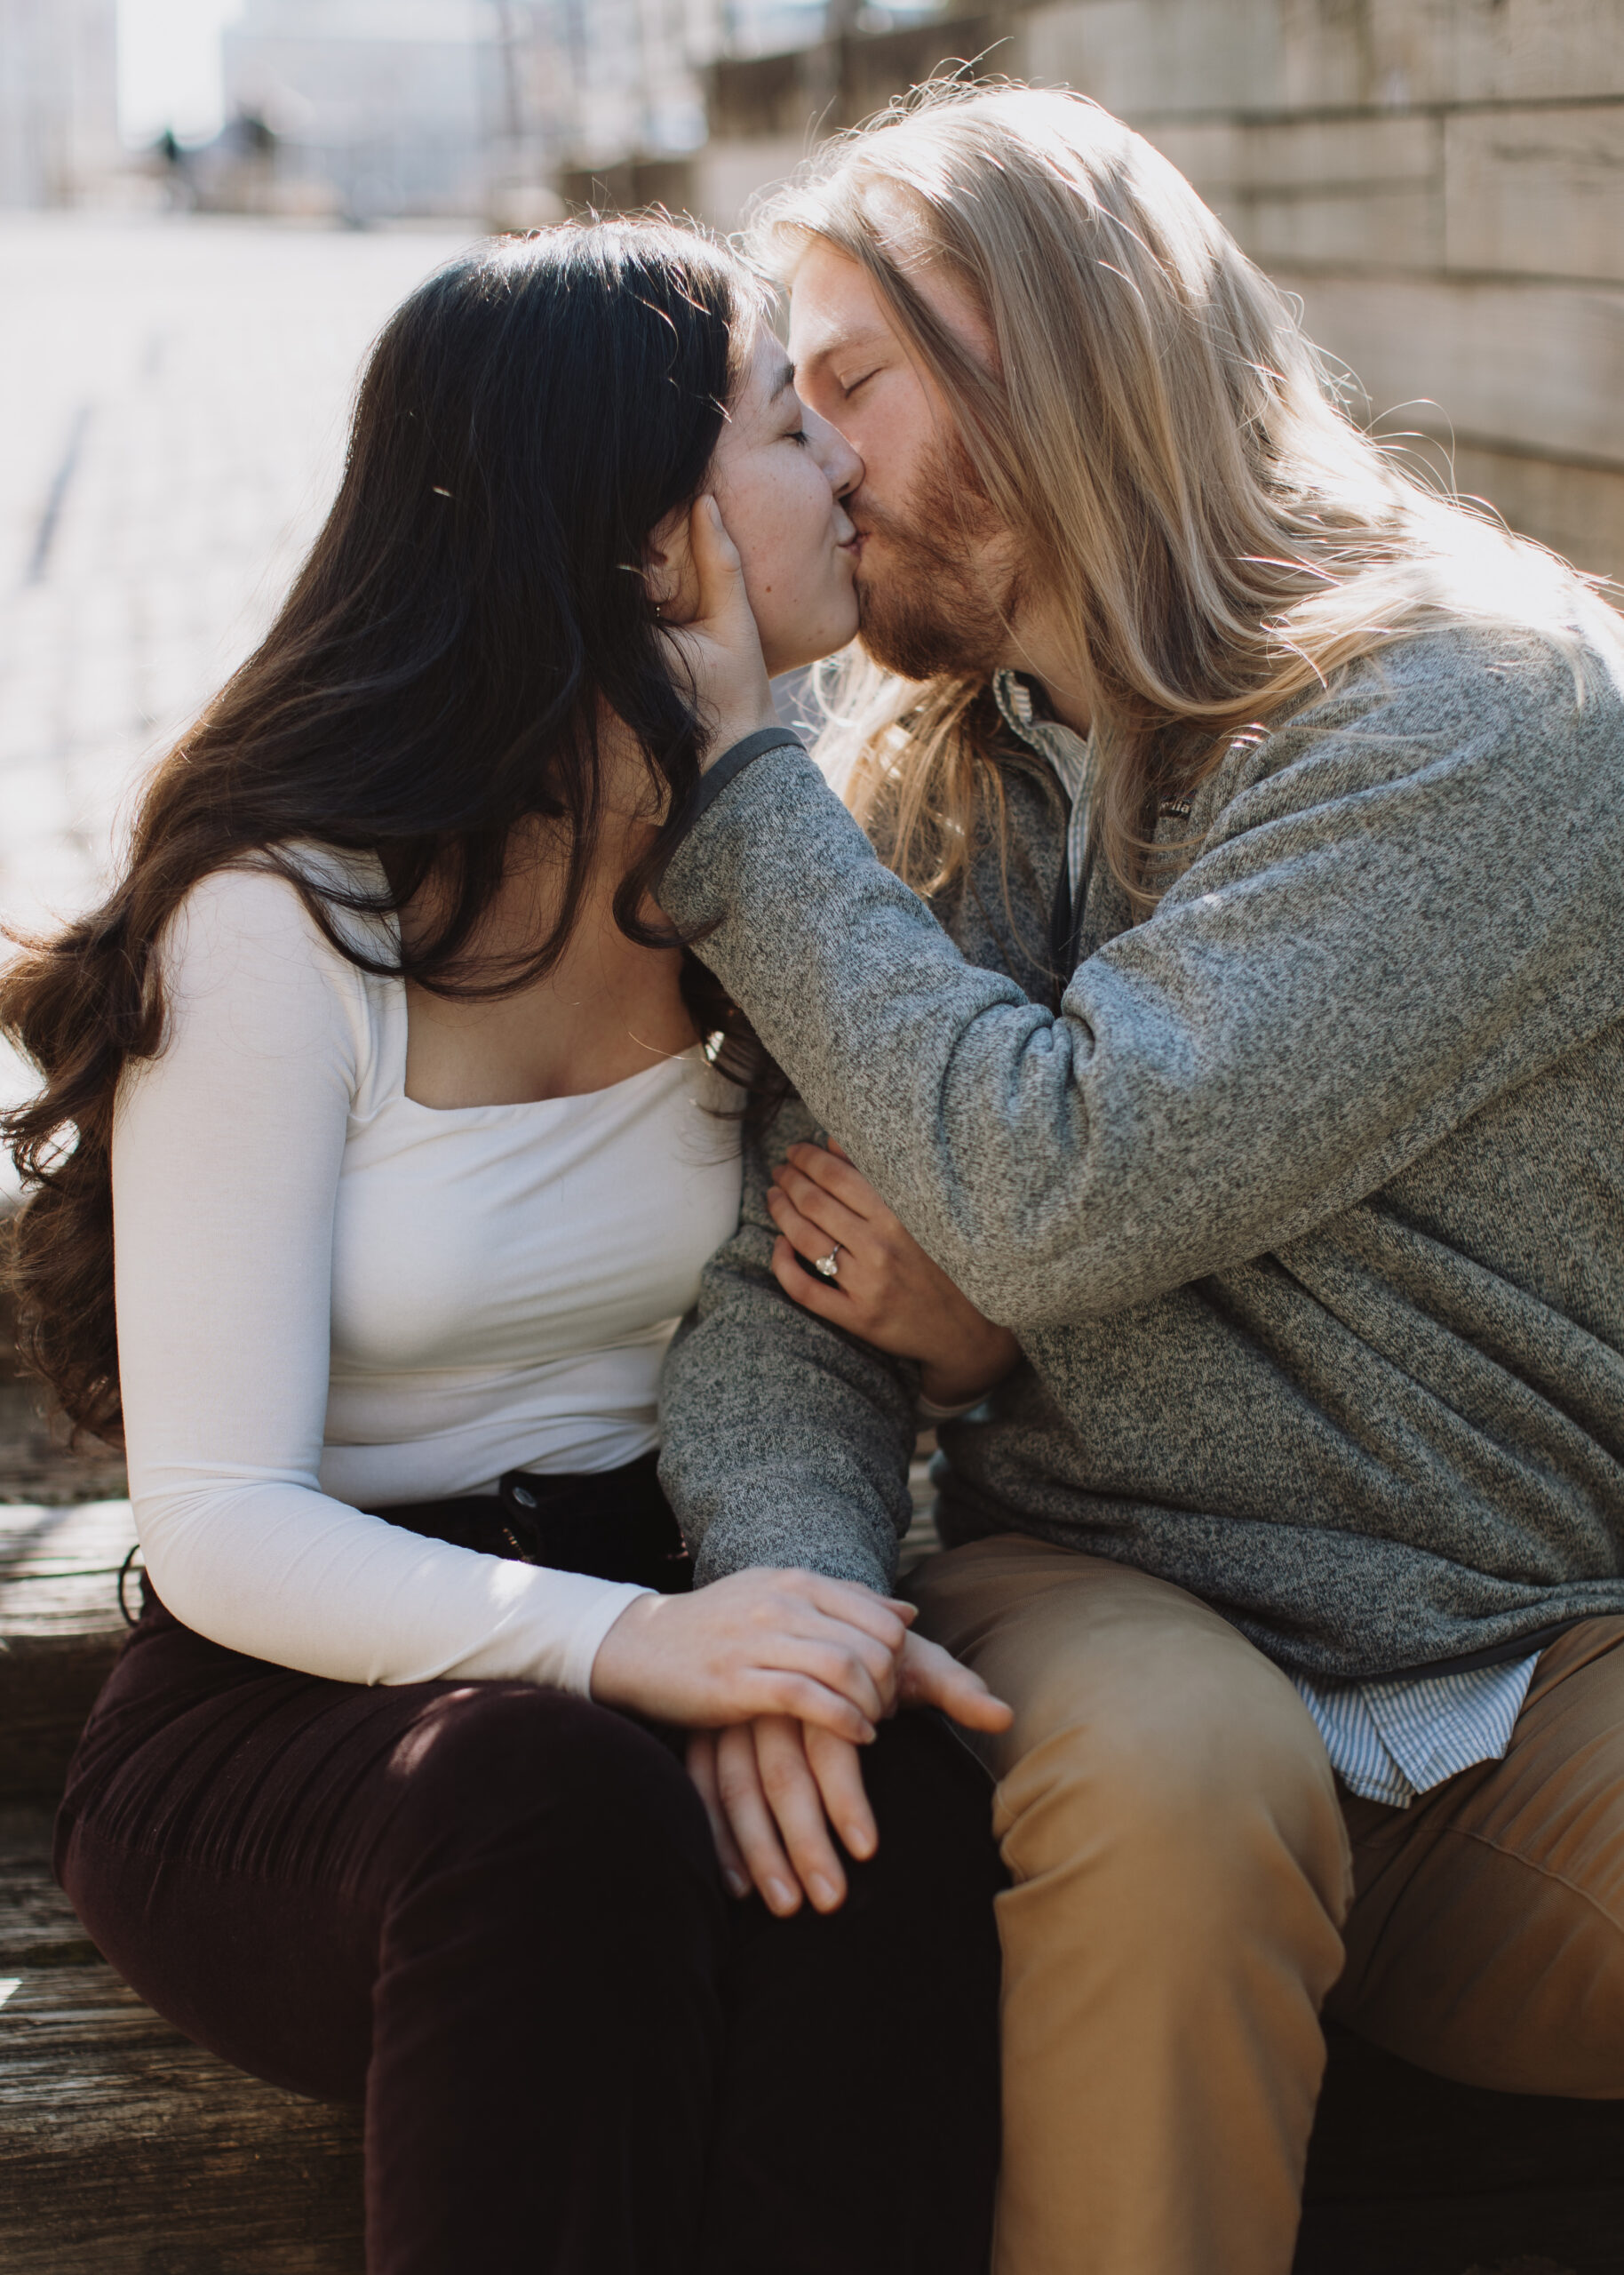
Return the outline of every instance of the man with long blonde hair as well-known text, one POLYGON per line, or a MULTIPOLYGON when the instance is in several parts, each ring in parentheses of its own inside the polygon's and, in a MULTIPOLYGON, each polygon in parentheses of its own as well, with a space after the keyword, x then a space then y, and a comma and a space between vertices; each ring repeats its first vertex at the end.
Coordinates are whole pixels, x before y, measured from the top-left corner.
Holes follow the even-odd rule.
MULTIPOLYGON (((857 450, 862 642, 820 748, 852 811, 769 718, 724 534, 696 517, 701 597, 687 644, 718 714, 717 758, 660 890, 799 1090, 667 1371, 665 1478, 705 1575, 780 1561, 891 1586, 919 1381, 886 1353, 884 1273, 958 1290, 988 1318, 983 1379, 925 1386, 966 1412, 942 1424, 942 1553, 911 1580, 921 1622, 1015 1706, 1014 1728, 984 1745, 1005 1853, 1006 2100, 999 2275, 1286 2275, 1323 2055, 1322 2008, 1411 2059, 1480 2086, 1580 2096, 1624 2096, 1624 651, 1615 614, 1566 566, 1413 478, 1350 422, 1290 308, 1171 166, 1098 107, 1057 92, 937 91, 825 151, 758 217, 758 237, 791 283, 797 385, 857 450)), ((696 1772, 758 1882, 824 1868, 824 1816, 862 1832, 841 1752, 777 1723, 701 1743, 696 1772)))

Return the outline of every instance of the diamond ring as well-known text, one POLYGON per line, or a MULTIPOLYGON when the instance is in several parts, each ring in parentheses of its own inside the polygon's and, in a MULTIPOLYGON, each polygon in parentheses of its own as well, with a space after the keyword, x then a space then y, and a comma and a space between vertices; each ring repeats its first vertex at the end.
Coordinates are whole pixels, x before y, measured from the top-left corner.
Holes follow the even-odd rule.
POLYGON ((836 1243, 826 1255, 815 1260, 812 1268, 816 1273, 826 1281, 838 1282, 839 1260, 842 1251, 840 1244, 836 1243))

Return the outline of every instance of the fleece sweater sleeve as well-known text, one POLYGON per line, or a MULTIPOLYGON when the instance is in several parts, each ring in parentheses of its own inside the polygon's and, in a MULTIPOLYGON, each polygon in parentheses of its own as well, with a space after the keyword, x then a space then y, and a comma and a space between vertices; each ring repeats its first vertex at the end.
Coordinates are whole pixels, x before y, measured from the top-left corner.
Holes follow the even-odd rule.
POLYGON ((1020 1333, 1111 1313, 1291 1241, 1379 1186, 1468 1115, 1624 1013, 1624 709, 1610 651, 1481 628, 1394 643, 1334 679, 1324 696, 1228 757, 1196 810, 1197 854, 1150 918, 1108 942, 1078 969, 1055 1015, 998 973, 968 967, 919 899, 885 869, 806 755, 774 748, 733 779, 673 855, 661 895, 822 1120, 924 1247, 980 1308, 1020 1333))

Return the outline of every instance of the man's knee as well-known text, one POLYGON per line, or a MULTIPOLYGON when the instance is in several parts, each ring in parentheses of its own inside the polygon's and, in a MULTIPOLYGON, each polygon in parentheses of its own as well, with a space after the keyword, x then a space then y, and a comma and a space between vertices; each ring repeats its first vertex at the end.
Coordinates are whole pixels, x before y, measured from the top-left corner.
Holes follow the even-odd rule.
POLYGON ((1262 1665, 1241 1697, 1182 1676, 1177 1696, 1147 1696, 1132 1684, 1087 1714, 1043 1728, 999 1783, 996 1819, 1010 1873, 1023 1887, 1041 1880, 1073 1888, 1088 1909, 1108 1902, 1128 1930, 1156 1937, 1220 1938, 1272 1903, 1298 1905, 1306 1895, 1333 1925, 1343 1920, 1351 1894, 1347 1840, 1330 1768, 1306 1712, 1275 1670, 1262 1665))

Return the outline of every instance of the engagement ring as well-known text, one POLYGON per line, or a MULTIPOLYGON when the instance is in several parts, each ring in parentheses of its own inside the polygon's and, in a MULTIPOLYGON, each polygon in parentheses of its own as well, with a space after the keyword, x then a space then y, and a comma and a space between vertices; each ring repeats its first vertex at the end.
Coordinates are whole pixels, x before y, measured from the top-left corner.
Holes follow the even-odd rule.
POLYGON ((842 1251, 840 1246, 837 1242, 827 1254, 813 1262, 813 1270, 826 1281, 838 1281, 839 1260, 842 1251))

